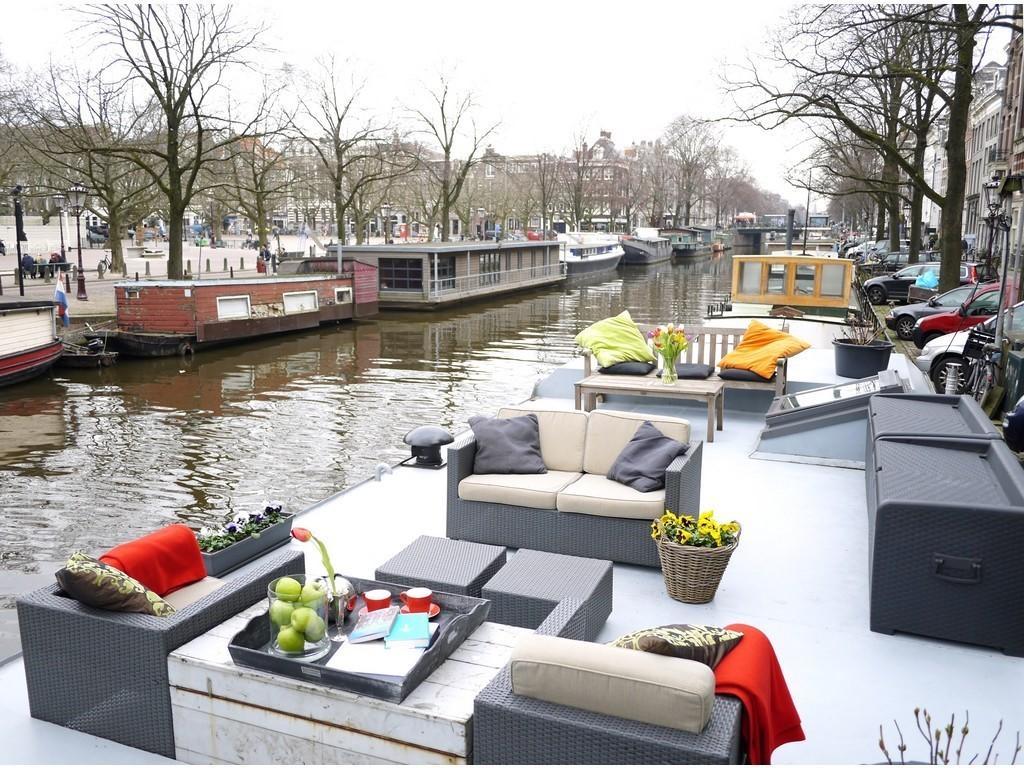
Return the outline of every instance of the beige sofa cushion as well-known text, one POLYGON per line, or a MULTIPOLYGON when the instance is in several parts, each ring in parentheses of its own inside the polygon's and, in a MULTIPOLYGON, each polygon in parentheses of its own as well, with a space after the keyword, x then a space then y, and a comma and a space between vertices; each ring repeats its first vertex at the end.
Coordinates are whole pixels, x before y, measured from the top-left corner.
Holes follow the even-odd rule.
POLYGON ((695 661, 661 656, 633 650, 543 635, 527 635, 520 640, 513 650, 510 669, 513 692, 519 695, 616 717, 697 733, 702 731, 710 719, 714 699, 715 679, 710 667, 695 661))
POLYGON ((649 421, 666 436, 686 444, 690 443, 690 425, 686 419, 602 410, 589 412, 584 452, 583 471, 589 474, 606 476, 615 460, 643 422, 649 421))
POLYGON ((185 586, 166 595, 162 599, 177 610, 181 610, 220 588, 224 582, 218 578, 208 576, 201 580, 185 586))
POLYGON ((555 510, 557 493, 581 477, 581 473, 550 470, 543 474, 497 474, 471 475, 463 479, 459 484, 458 490, 460 499, 470 501, 489 502, 542 509, 555 510))
POLYGON ((508 418, 530 414, 537 414, 540 434, 541 453, 546 467, 550 470, 573 472, 583 472, 584 443, 589 415, 581 411, 544 410, 505 407, 498 411, 497 417, 508 418))
POLYGON ((630 487, 599 475, 584 474, 576 481, 562 490, 557 497, 557 507, 559 511, 610 517, 653 520, 665 512, 665 489, 648 492, 640 492, 630 487))

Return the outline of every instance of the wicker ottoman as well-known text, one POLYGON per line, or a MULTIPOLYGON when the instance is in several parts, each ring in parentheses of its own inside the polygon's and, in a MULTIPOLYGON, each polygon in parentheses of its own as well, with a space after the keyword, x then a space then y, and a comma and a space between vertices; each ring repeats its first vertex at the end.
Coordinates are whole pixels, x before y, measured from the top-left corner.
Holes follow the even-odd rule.
POLYGON ((574 598, 583 602, 584 630, 582 639, 593 640, 611 613, 613 574, 612 563, 608 561, 529 550, 519 550, 509 561, 483 588, 482 597, 492 601, 490 619, 495 622, 534 629, 540 626, 556 606, 565 598, 574 598))
POLYGON ((420 536, 408 546, 375 570, 375 580, 399 584, 428 587, 434 591, 481 597, 481 588, 506 564, 506 552, 505 547, 427 536, 420 536))

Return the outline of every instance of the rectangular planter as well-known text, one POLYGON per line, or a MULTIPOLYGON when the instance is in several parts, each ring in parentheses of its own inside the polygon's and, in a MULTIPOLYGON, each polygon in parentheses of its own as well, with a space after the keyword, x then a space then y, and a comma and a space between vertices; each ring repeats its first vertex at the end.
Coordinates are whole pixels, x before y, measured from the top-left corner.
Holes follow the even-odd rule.
POLYGON ((218 577, 230 572, 260 557, 270 551, 287 543, 289 539, 294 515, 288 515, 285 519, 262 531, 258 537, 250 537, 235 543, 225 549, 210 553, 202 553, 208 576, 218 577))

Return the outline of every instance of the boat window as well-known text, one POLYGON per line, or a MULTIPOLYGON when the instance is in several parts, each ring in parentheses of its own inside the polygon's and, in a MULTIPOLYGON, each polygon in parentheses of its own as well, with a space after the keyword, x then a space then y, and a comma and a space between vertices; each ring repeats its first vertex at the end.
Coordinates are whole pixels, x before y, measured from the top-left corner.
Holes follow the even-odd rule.
POLYGON ((761 291, 761 282, 762 264, 759 262, 745 262, 740 264, 740 273, 739 290, 740 294, 746 295, 759 294, 761 291))
POLYGON ((813 295, 816 270, 815 266, 811 265, 797 265, 796 269, 794 289, 796 294, 803 295, 813 295))
POLYGON ((781 294, 785 293, 786 274, 786 264, 782 263, 769 264, 769 272, 766 292, 770 294, 781 294))
POLYGON ((242 295, 240 296, 227 296, 217 297, 218 320, 248 318, 251 316, 250 307, 250 300, 248 295, 242 295))
POLYGON ((496 253, 486 253, 479 256, 479 277, 480 285, 490 285, 500 283, 501 259, 500 254, 496 253))
POLYGON ((844 286, 846 267, 841 264, 823 264, 821 272, 821 287, 820 294, 824 296, 844 296, 844 286))
POLYGON ((336 304, 352 303, 353 299, 353 291, 351 287, 335 288, 335 300, 336 304))
POLYGON ((310 291, 294 292, 284 292, 282 295, 284 310, 285 314, 294 314, 308 312, 317 311, 318 307, 318 296, 315 290, 310 291))
POLYGON ((381 258, 379 262, 379 286, 381 290, 408 290, 421 291, 423 286, 423 262, 419 259, 407 259, 381 258))
POLYGON ((441 256, 437 256, 437 284, 434 289, 447 290, 455 289, 456 266, 456 257, 453 255, 445 255, 441 256))

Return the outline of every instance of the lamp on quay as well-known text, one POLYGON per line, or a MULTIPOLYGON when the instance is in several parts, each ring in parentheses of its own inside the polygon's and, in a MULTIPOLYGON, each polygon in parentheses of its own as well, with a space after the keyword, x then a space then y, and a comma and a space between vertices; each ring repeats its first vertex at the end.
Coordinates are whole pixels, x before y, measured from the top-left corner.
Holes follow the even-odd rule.
POLYGON ((85 207, 87 199, 87 190, 82 184, 76 183, 66 191, 67 200, 76 219, 78 261, 77 284, 77 300, 88 301, 86 289, 84 270, 82 258, 82 250, 80 224, 81 214, 85 207))
POLYGON ((70 289, 69 276, 67 270, 67 264, 66 253, 63 229, 63 217, 66 200, 65 195, 58 193, 52 196, 53 203, 57 210, 60 238, 60 250, 62 269, 64 272, 66 291, 70 294, 70 289))

